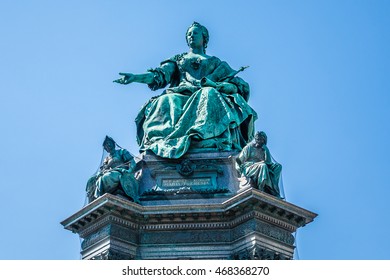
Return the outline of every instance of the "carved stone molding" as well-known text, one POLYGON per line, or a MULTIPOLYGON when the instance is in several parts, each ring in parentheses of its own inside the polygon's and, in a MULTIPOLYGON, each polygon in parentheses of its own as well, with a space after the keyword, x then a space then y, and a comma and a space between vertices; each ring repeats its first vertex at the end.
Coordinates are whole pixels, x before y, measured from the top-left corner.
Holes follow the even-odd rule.
POLYGON ((290 257, 285 255, 266 248, 260 246, 256 244, 251 248, 240 251, 231 255, 231 259, 238 260, 287 260, 291 259, 290 257))
POLYGON ((108 249, 92 257, 90 260, 134 260, 135 258, 135 256, 129 254, 125 254, 121 252, 116 251, 111 249, 108 249))
POLYGON ((86 259, 154 259, 188 258, 195 259, 292 259, 294 249, 294 239, 293 234, 297 228, 311 222, 315 218, 316 214, 266 194, 254 189, 248 189, 222 202, 207 205, 193 204, 147 206, 136 204, 112 195, 106 194, 88 205, 63 222, 64 227, 78 234, 84 239, 82 245, 82 256, 86 259))

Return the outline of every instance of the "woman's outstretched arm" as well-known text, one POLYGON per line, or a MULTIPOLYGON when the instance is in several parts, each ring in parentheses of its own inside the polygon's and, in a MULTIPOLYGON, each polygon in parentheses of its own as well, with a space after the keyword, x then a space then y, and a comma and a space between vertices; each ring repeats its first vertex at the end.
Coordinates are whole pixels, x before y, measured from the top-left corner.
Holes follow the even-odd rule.
POLYGON ((154 78, 154 77, 153 73, 149 72, 142 74, 122 73, 122 72, 118 74, 122 76, 124 76, 120 78, 113 81, 113 82, 121 84, 129 84, 135 82, 139 83, 150 84, 153 82, 154 78))

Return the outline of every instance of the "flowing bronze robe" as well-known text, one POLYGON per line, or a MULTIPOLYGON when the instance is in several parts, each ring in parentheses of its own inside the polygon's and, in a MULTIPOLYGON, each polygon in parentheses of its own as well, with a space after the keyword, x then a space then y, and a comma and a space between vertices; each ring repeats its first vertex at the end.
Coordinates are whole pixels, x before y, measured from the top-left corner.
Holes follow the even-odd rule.
POLYGON ((159 68, 148 70, 154 73, 154 81, 149 86, 153 91, 171 85, 160 96, 153 98, 143 106, 136 119, 137 129, 137 140, 141 151, 149 150, 159 156, 167 158, 179 158, 190 149, 198 149, 211 148, 221 151, 229 151, 235 149, 241 150, 253 137, 254 131, 254 122, 257 118, 256 112, 248 105, 249 87, 247 83, 237 76, 226 80, 227 76, 235 72, 228 64, 214 56, 204 59, 189 58, 185 53, 162 62, 159 68), (228 82, 237 86, 238 92, 233 94, 227 94, 219 91, 214 87, 202 87, 196 82, 205 77, 214 82, 228 82))

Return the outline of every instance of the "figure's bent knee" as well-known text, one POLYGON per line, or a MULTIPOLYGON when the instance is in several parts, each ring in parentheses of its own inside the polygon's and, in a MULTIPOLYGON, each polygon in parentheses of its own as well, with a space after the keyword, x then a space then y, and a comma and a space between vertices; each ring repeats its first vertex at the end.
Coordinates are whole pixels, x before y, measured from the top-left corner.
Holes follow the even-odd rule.
POLYGON ((212 87, 203 87, 201 90, 197 91, 197 95, 198 94, 202 95, 207 96, 208 99, 218 96, 220 94, 219 91, 212 87))
POLYGON ((275 163, 274 170, 280 172, 278 171, 282 171, 282 165, 277 163, 276 165, 275 163))
POLYGON ((256 164, 260 167, 268 167, 266 163, 264 162, 260 162, 256 164))

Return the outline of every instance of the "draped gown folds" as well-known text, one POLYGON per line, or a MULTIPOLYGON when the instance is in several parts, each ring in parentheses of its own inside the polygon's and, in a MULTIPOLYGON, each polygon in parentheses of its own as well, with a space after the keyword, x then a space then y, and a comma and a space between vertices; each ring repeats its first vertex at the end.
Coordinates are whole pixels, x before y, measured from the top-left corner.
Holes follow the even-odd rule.
POLYGON ((173 57, 161 63, 160 67, 148 70, 154 74, 154 81, 148 86, 154 91, 169 86, 162 94, 149 100, 142 108, 136 119, 137 131, 137 140, 141 152, 149 150, 161 157, 168 158, 180 158, 190 149, 200 150, 210 148, 220 151, 229 151, 235 149, 241 150, 253 137, 254 131, 254 122, 257 118, 257 114, 247 103, 249 96, 249 85, 239 77, 234 77, 235 71, 225 62, 214 56, 203 58, 190 57, 185 53, 173 57), (229 94, 219 91, 213 86, 201 86, 199 82, 204 77, 213 82, 226 82, 236 85, 238 93, 229 94))

